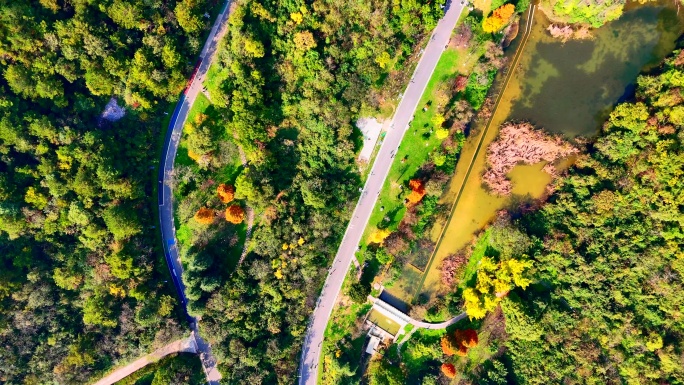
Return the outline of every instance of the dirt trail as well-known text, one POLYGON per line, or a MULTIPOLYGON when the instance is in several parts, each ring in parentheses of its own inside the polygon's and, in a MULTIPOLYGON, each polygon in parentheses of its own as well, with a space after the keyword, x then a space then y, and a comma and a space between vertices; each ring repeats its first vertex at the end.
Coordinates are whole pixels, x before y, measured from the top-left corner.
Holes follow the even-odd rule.
POLYGON ((114 384, 138 370, 152 363, 154 363, 166 356, 175 353, 197 353, 197 348, 194 337, 190 336, 183 339, 177 340, 157 350, 134 361, 123 367, 117 369, 93 384, 94 385, 109 385, 114 384))

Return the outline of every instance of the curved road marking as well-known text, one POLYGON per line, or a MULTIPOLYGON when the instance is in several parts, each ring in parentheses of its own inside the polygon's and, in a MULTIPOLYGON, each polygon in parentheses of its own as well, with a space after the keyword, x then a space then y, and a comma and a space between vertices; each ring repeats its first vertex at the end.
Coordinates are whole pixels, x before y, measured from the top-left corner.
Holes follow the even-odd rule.
POLYGON ((188 84, 175 109, 170 121, 168 131, 165 139, 158 180, 159 184, 158 198, 159 204, 159 218, 163 243, 167 263, 175 287, 178 292, 181 303, 191 325, 192 333, 209 385, 218 385, 221 376, 217 369, 216 361, 212 354, 210 345, 202 339, 199 333, 198 320, 188 315, 187 310, 187 299, 185 295, 185 290, 181 277, 183 271, 176 243, 176 232, 173 213, 173 196, 168 181, 173 172, 174 163, 184 123, 202 85, 205 76, 215 56, 218 44, 226 31, 226 22, 230 13, 231 0, 227 0, 213 26, 201 52, 199 61, 188 84))

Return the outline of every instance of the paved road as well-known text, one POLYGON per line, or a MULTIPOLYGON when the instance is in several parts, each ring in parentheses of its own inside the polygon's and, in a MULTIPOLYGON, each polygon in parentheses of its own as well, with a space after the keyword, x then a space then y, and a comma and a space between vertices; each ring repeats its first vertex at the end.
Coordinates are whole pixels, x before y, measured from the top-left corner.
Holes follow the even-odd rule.
POLYGON ((126 365, 115 370, 100 380, 94 383, 93 385, 109 385, 114 384, 138 370, 150 364, 158 361, 169 354, 182 352, 189 353, 197 353, 197 348, 193 336, 174 341, 165 346, 126 365))
POLYGON ((308 328, 303 346, 300 364, 300 385, 314 385, 317 381, 317 369, 325 330, 337 297, 341 289, 345 276, 371 214, 373 208, 388 173, 397 149, 408 127, 417 106, 438 61, 464 8, 465 7, 457 0, 447 6, 445 14, 436 27, 397 109, 390 129, 386 136, 377 156, 339 248, 308 328))
MULTIPOLYGON (((202 83, 213 59, 218 45, 226 30, 225 26, 229 15, 230 0, 225 3, 221 12, 218 16, 201 52, 199 61, 184 93, 181 97, 171 118, 164 144, 158 179, 158 195, 160 223, 164 250, 171 276, 184 309, 187 315, 187 301, 182 280, 182 268, 176 244, 175 227, 173 213, 172 191, 168 183, 173 171, 175 159, 184 124, 195 100, 202 87, 202 83)), ((200 337, 197 320, 188 316, 193 331, 192 335, 197 345, 197 351, 200 355, 209 385, 218 384, 221 376, 216 367, 216 362, 212 354, 210 345, 200 337)))

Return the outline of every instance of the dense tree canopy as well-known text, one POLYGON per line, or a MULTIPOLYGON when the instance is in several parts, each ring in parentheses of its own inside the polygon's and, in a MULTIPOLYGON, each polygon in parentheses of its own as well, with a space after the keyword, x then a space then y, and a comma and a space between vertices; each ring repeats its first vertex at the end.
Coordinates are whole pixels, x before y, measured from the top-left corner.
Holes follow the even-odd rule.
POLYGON ((228 32, 219 55, 221 64, 212 75, 215 80, 207 85, 214 106, 226 121, 227 136, 243 149, 249 163, 234 180, 234 199, 243 200, 257 213, 251 252, 241 265, 204 300, 202 320, 220 363, 221 372, 228 383, 289 383, 293 380, 308 318, 319 291, 328 262, 334 255, 351 208, 350 204, 358 192, 359 177, 356 165, 353 123, 362 111, 376 111, 400 92, 408 78, 403 66, 419 49, 416 45, 436 23, 442 12, 438 3, 423 1, 375 1, 356 3, 329 1, 237 1, 233 5, 228 32))
POLYGON ((183 6, 191 18, 210 9, 200 2, 106 0, 102 1, 17 1, 1 0, 0 9, 0 266, 0 382, 9 384, 32 383, 79 383, 88 381, 112 365, 177 336, 180 330, 175 320, 170 319, 175 301, 161 253, 157 252, 154 226, 156 222, 149 196, 154 198, 149 167, 155 163, 162 112, 183 88, 198 49, 207 19, 195 19, 195 31, 183 32, 176 9, 183 6), (99 117, 112 95, 128 108, 125 116, 115 123, 99 117))
POLYGON ((684 299, 684 133, 680 116, 683 106, 680 91, 684 77, 684 54, 677 52, 664 65, 660 74, 639 76, 635 101, 618 105, 611 114, 590 154, 580 158, 569 176, 562 180, 551 202, 537 213, 523 217, 522 227, 535 238, 534 252, 539 281, 519 297, 514 296, 503 302, 510 337, 509 346, 516 377, 523 383, 538 384, 553 382, 622 383, 684 383, 684 322, 680 315, 684 299))

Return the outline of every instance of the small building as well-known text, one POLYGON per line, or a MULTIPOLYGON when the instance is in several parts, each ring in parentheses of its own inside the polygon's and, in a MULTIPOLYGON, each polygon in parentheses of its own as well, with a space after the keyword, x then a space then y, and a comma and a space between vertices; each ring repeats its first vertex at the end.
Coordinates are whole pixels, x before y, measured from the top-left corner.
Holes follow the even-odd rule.
POLYGON ((374 355, 376 353, 381 340, 380 338, 374 335, 369 334, 369 340, 366 349, 366 354, 374 355))

